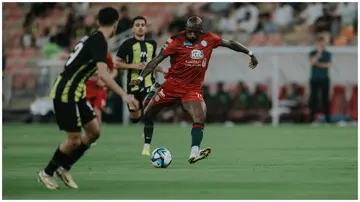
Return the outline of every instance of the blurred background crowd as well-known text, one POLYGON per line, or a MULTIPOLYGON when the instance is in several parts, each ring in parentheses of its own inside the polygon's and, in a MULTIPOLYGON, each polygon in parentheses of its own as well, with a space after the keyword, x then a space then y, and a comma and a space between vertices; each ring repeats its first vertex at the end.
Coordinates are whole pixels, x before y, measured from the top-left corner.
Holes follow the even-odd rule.
MULTIPOLYGON (((3 73, 22 72, 11 78, 11 94, 16 93, 33 98, 39 90, 39 83, 47 81, 27 69, 38 66, 35 61, 42 59, 66 59, 71 48, 82 36, 96 29, 96 13, 100 7, 109 6, 117 7, 121 16, 116 33, 119 37, 124 33, 131 33, 132 18, 139 15, 146 16, 149 22, 149 36, 155 39, 159 46, 173 33, 183 30, 187 18, 194 15, 201 16, 204 20, 205 29, 216 33, 225 38, 237 40, 244 44, 251 46, 311 46, 316 36, 321 35, 326 39, 328 45, 345 47, 357 45, 357 3, 231 3, 167 3, 162 3, 3 3, 3 73)), ((223 82, 206 84, 204 88, 204 96, 208 105, 208 122, 265 122, 270 120, 271 99, 267 93, 269 86, 259 84, 251 91, 245 83, 239 81, 237 85, 228 87, 223 82)), ((299 122, 305 122, 308 116, 306 87, 296 83, 292 83, 281 88, 279 99, 294 101, 290 108, 282 114, 281 119, 299 122)), ((331 111, 334 115, 341 114, 352 119, 357 119, 357 86, 353 86, 352 95, 348 100, 344 96, 331 97, 331 111), (356 101, 356 114, 354 111, 356 101)), ((160 118, 164 121, 178 121, 187 119, 180 109, 171 109, 161 114, 160 118)), ((28 104, 25 98, 20 101, 6 100, 4 107, 15 109, 28 104)), ((342 95, 343 91, 341 87, 334 86, 333 95, 342 95)))

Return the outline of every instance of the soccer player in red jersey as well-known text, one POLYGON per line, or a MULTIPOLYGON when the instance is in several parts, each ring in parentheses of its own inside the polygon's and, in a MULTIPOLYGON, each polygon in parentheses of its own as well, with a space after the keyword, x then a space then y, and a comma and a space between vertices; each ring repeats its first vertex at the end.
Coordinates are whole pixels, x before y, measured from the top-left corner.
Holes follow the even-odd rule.
POLYGON ((144 121, 145 127, 149 130, 144 130, 145 136, 151 139, 153 134, 154 120, 159 111, 168 106, 177 103, 181 103, 183 109, 189 113, 193 121, 193 126, 191 132, 192 140, 190 156, 188 162, 192 164, 207 157, 212 149, 208 147, 200 150, 200 145, 203 138, 203 132, 206 113, 206 106, 203 98, 201 89, 212 52, 217 47, 222 46, 238 52, 244 53, 250 56, 249 68, 256 68, 258 61, 254 54, 241 44, 232 40, 225 40, 210 32, 203 32, 202 25, 202 20, 196 16, 188 18, 186 25, 186 30, 171 37, 164 45, 160 54, 150 61, 137 79, 130 82, 130 85, 135 86, 142 82, 144 77, 151 73, 157 66, 161 62, 169 55, 171 66, 168 73, 164 76, 166 80, 162 85, 156 94, 146 108, 144 114, 144 121))
MULTIPOLYGON (((100 124, 102 120, 102 111, 104 111, 106 106, 107 94, 107 88, 104 83, 100 80, 98 75, 96 74, 89 78, 89 79, 86 83, 86 97, 88 101, 94 109, 97 118, 99 123, 100 124)), ((109 52, 107 55, 107 63, 109 68, 111 72, 110 74, 114 79, 117 75, 117 71, 118 70, 114 69, 114 65, 111 54, 109 52)))

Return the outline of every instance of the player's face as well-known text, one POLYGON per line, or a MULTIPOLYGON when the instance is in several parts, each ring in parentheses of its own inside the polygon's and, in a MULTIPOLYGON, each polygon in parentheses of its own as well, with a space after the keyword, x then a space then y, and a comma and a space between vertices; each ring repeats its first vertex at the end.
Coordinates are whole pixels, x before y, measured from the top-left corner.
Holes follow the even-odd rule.
POLYGON ((191 30, 187 30, 186 33, 186 37, 188 40, 188 41, 192 42, 192 43, 197 41, 201 34, 201 31, 191 30))
POLYGON ((147 30, 147 28, 145 20, 144 20, 138 19, 140 20, 137 20, 134 22, 133 29, 134 34, 138 36, 142 36, 146 34, 147 30))

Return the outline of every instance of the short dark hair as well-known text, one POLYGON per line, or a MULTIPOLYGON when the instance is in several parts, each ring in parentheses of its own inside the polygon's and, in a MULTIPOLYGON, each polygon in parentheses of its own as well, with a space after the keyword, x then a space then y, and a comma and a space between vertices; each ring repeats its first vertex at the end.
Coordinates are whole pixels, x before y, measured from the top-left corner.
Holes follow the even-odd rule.
POLYGON ((119 14, 117 10, 115 8, 111 7, 106 7, 101 9, 100 9, 98 13, 98 18, 100 26, 108 26, 112 25, 117 21, 119 20, 119 14))
POLYGON ((132 26, 134 26, 136 20, 144 20, 146 25, 147 23, 147 21, 145 17, 141 16, 135 16, 137 17, 133 18, 132 22, 132 26))

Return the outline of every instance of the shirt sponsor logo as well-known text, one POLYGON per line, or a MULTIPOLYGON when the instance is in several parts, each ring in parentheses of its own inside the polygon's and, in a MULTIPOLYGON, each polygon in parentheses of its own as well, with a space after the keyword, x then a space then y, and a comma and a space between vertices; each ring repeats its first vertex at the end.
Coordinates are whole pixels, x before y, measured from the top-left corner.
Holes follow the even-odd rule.
POLYGON ((192 59, 203 59, 204 57, 204 55, 202 51, 200 50, 195 49, 191 51, 190 56, 192 59))

